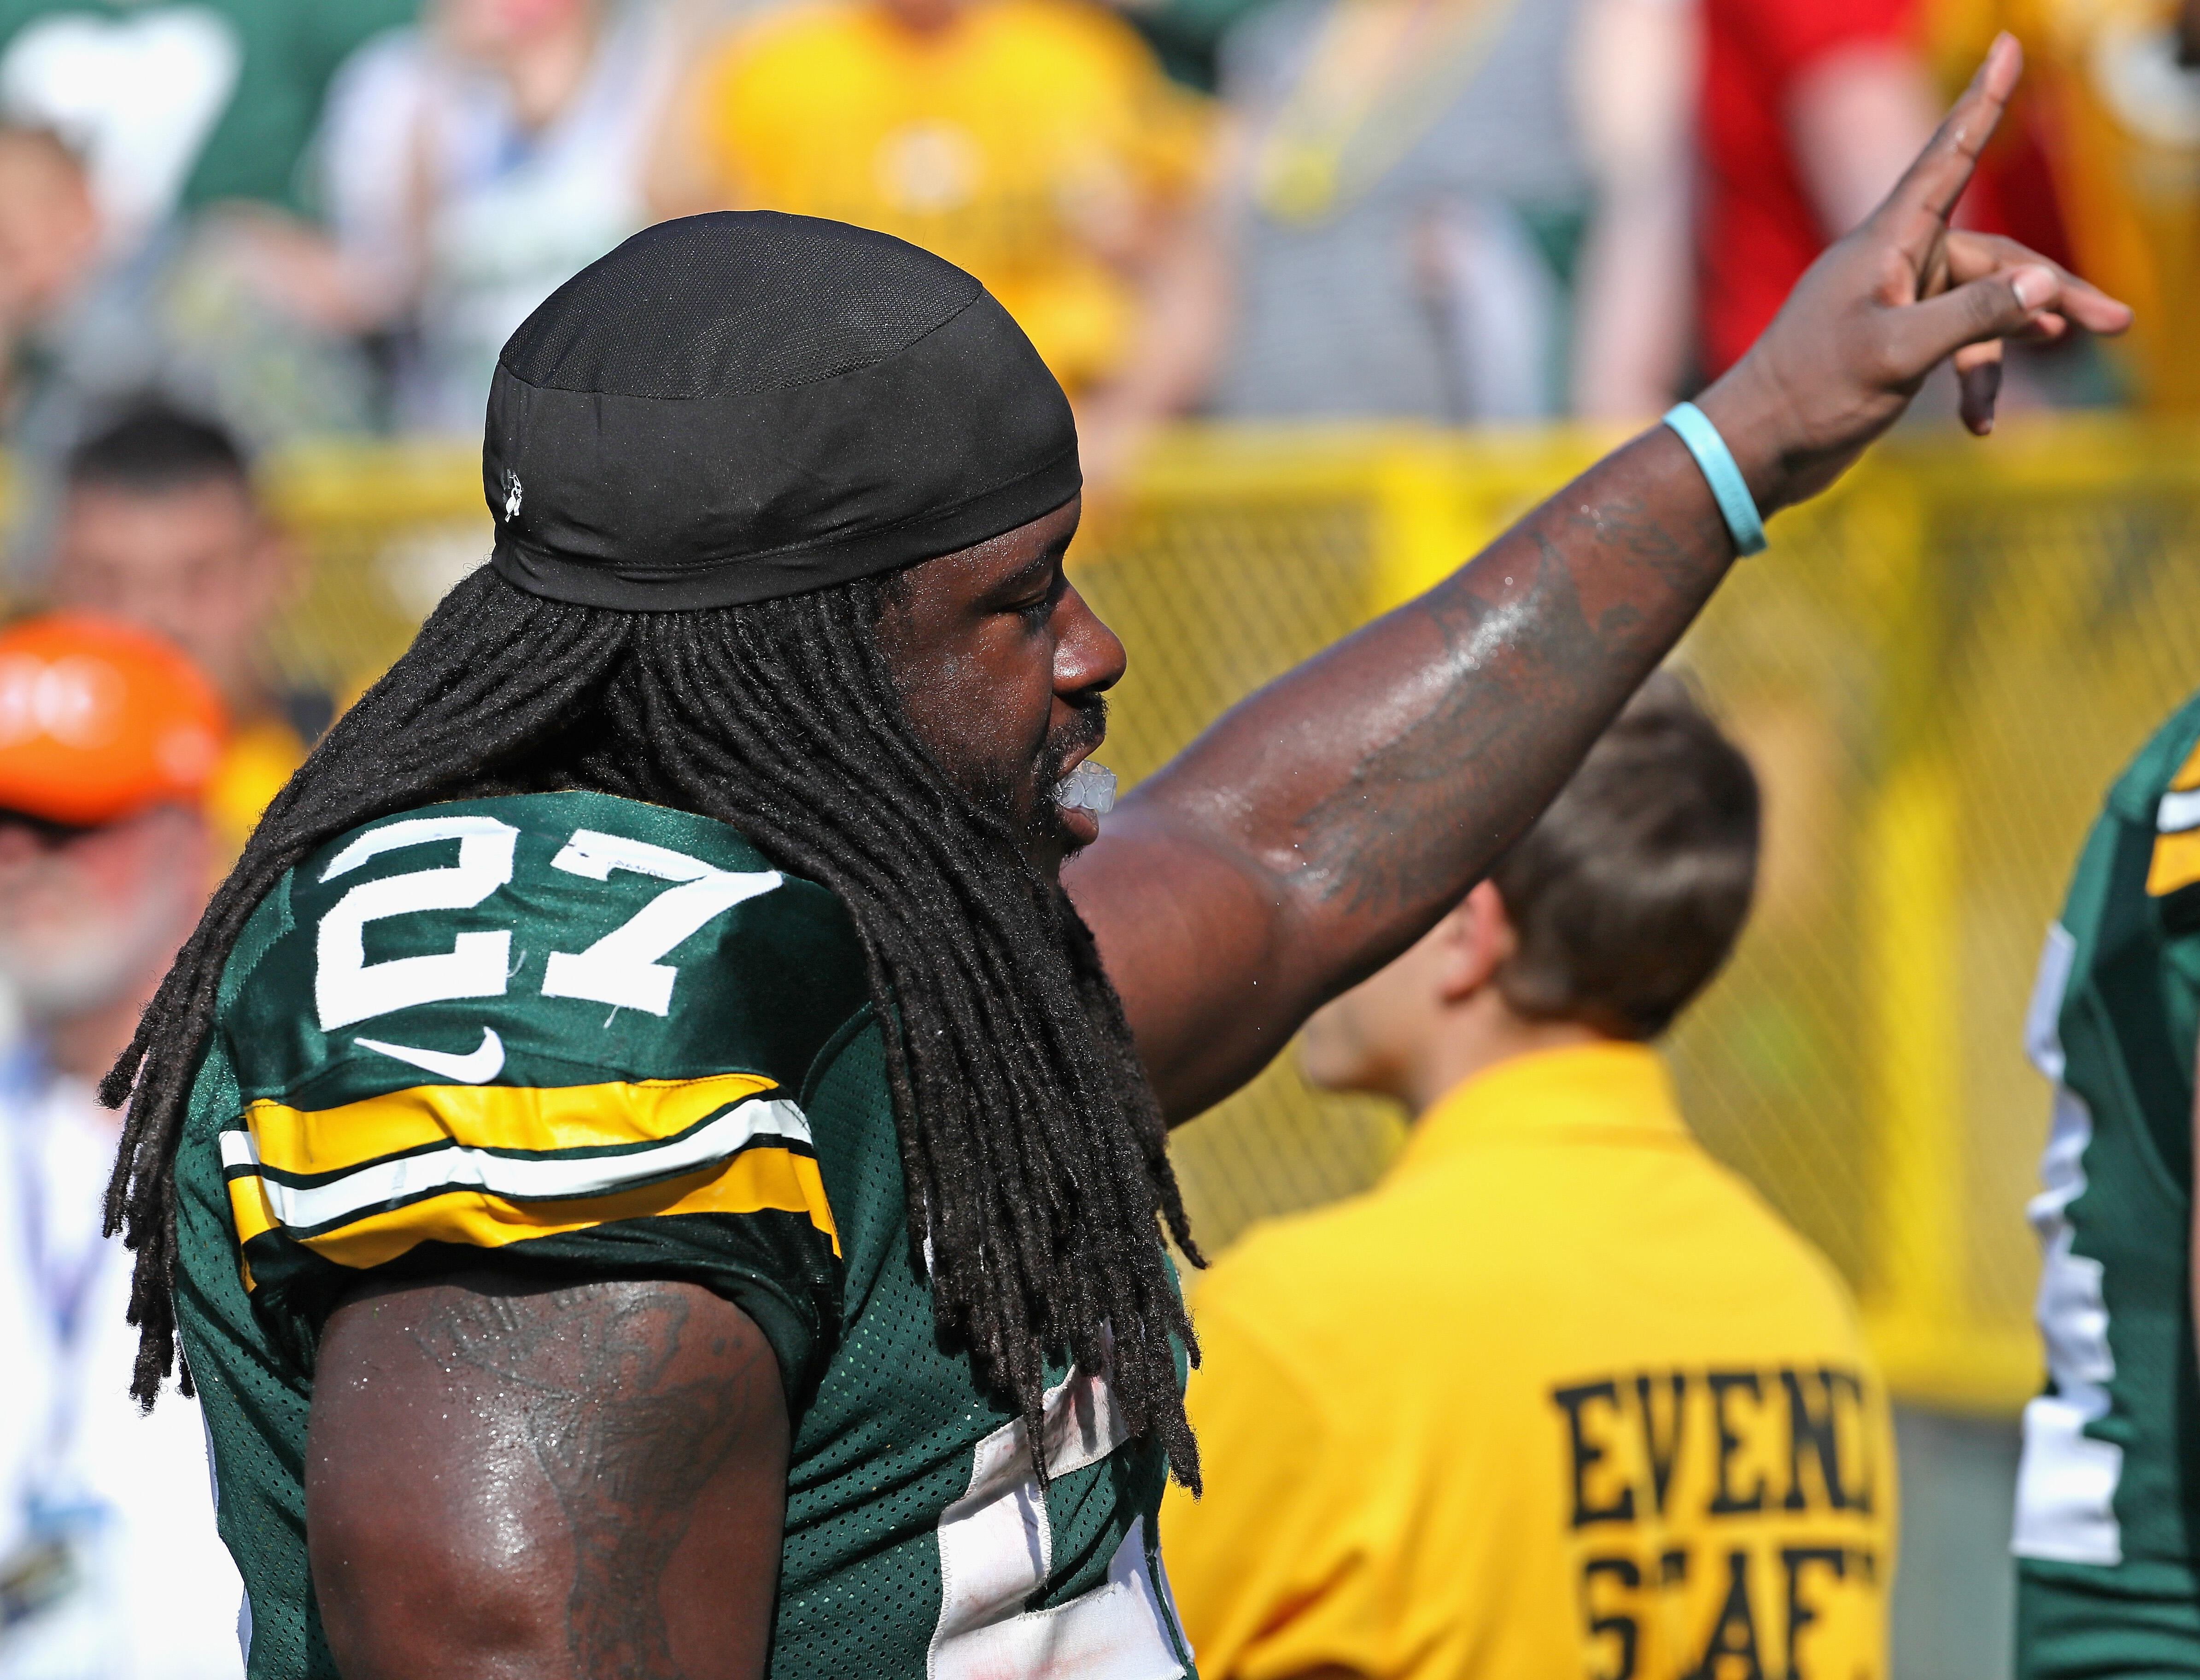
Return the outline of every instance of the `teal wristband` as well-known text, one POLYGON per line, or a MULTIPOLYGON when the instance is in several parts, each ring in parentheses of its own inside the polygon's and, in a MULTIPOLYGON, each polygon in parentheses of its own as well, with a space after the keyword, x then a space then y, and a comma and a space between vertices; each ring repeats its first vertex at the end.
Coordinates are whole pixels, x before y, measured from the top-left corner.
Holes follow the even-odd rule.
POLYGON ((1678 435, 1703 472, 1741 556, 1748 557, 1762 551, 1768 544, 1760 514, 1739 468, 1716 426, 1691 402, 1682 401, 1664 414, 1661 421, 1678 435))

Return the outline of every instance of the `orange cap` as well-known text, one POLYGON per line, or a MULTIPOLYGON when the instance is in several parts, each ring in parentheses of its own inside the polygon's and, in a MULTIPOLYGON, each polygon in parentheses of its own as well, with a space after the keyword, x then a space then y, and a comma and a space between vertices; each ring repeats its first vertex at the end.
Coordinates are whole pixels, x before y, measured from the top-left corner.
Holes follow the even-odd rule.
POLYGON ((178 650, 138 627, 85 615, 56 614, 25 621, 0 633, 0 807, 56 823, 91 827, 121 820, 161 803, 197 804, 220 759, 227 729, 223 708, 211 685, 178 650))

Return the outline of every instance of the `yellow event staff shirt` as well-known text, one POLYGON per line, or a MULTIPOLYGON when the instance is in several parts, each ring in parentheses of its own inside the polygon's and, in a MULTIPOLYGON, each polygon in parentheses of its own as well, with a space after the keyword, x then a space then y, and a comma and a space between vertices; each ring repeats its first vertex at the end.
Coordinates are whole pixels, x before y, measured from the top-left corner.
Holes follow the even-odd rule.
POLYGON ((1679 1680, 1685 1675, 1866 1680, 1883 1675, 1896 1483, 1887 1405, 1845 1288, 1824 1260, 1698 1146, 1679 1117, 1663 1064, 1647 1047, 1611 1044, 1524 1056, 1469 1081, 1424 1117, 1395 1170, 1368 1195, 1261 1228, 1214 1266, 1193 1304, 1205 1357, 1188 1394, 1208 1493, 1197 1502, 1173 1486, 1161 1520, 1165 1555, 1204 1680, 1274 1680, 1332 1665, 1382 1680, 1679 1680))
POLYGON ((1134 299, 1119 265, 1150 238, 1156 209, 1188 192, 1203 149, 1206 123, 1191 97, 1173 88, 1140 38, 1117 17, 1080 0, 969 0, 954 24, 934 34, 917 34, 868 0, 828 0, 775 15, 737 37, 705 70, 700 93, 706 161, 732 203, 842 220, 893 234, 930 250, 974 274, 1021 324, 1054 372, 1073 392, 1109 372, 1127 347, 1134 299))

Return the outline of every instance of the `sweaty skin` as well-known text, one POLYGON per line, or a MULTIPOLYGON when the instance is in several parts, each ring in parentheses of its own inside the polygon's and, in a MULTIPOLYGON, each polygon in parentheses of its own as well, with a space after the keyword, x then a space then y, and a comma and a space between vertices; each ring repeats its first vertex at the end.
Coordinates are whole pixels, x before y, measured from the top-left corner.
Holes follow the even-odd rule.
MULTIPOLYGON (((1102 694, 1122 674, 1124 650, 1062 575, 1076 504, 974 549, 913 567, 890 592, 880 637, 917 731, 944 768, 1017 820, 1033 863, 1062 877, 1096 934, 1167 1111, 1187 1118, 1253 1076, 1316 1007, 1403 951, 1449 908, 1563 785, 1599 732, 1687 627, 1734 559, 1734 548, 1699 469, 1671 433, 1656 429, 1568 486, 1451 579, 1243 703, 1097 827, 1050 814, 1050 783, 1095 744, 1102 694)), ((333 1316, 320 1350, 307 1496, 317 1593, 346 1680, 588 1680, 682 1675, 746 1680, 763 1672, 782 1517, 788 1423, 768 1345, 740 1311, 693 1286, 600 1283, 546 1292, 488 1274, 362 1292, 333 1316)), ((2129 312, 2011 242, 1949 230, 1946 219, 2018 75, 2019 54, 2008 38, 1881 209, 1819 260, 1758 347, 1701 399, 1767 514, 1821 491, 1898 417, 1931 368, 1954 356, 1972 430, 1989 429, 2002 339, 2122 330, 2129 312)))
POLYGON ((789 1430, 775 1359, 764 1335, 741 1310, 698 1285, 606 1281, 564 1288, 487 1268, 434 1282, 364 1286, 333 1313, 321 1338, 307 1453, 307 1491, 313 1572, 331 1648, 346 1679, 485 1680, 487 1677, 619 1677, 619 1680, 743 1680, 761 1672, 778 1569, 789 1430))

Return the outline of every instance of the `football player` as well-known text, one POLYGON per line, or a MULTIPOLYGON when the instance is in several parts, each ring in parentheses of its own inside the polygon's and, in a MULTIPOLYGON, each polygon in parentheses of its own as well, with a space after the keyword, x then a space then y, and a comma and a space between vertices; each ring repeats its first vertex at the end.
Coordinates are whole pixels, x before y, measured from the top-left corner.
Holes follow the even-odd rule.
POLYGON ((1947 230, 1946 218, 2018 70, 2006 41, 1884 208, 1816 267, 1763 344, 1713 389, 1564 490, 1451 580, 1242 705, 1138 791, 1100 837, 1107 779, 1088 764, 1124 652, 1062 575, 1080 502, 1070 410, 1021 331, 968 275, 884 235, 766 213, 699 217, 649 230, 565 285, 510 341, 491 393, 483 465, 497 545, 278 796, 106 1086, 131 1111, 112 1205, 139 1251, 140 1392, 152 1395, 181 1341, 214 1434, 224 1531, 248 1584, 254 1677, 1172 1677, 1191 1670, 1156 1564, 1153 1517, 1165 1474, 1198 1478, 1179 1389, 1190 1337, 1156 1219, 1189 1245, 1164 1136, 1261 1068, 1317 1005, 1417 939, 1536 814, 1776 509, 1820 490, 1899 416, 1929 369, 1960 351, 1972 427, 1987 427, 2000 339, 2125 324, 2125 309, 2015 246, 1947 230))
POLYGON ((2017 1673, 2026 1680, 2083 1675, 2200 1675, 2200 1393, 2197 1393, 2191 1253, 2195 1147, 2194 1066, 2200 1012, 2200 701, 2195 697, 2166 723, 2114 786, 2082 851, 2061 917, 2049 933, 2027 1028, 2030 1056, 2055 1084, 2051 1131, 2030 1215, 2045 1253, 2036 1314, 2050 1371, 2047 1388, 2026 1408, 2013 1545, 2018 1561, 2017 1673))

